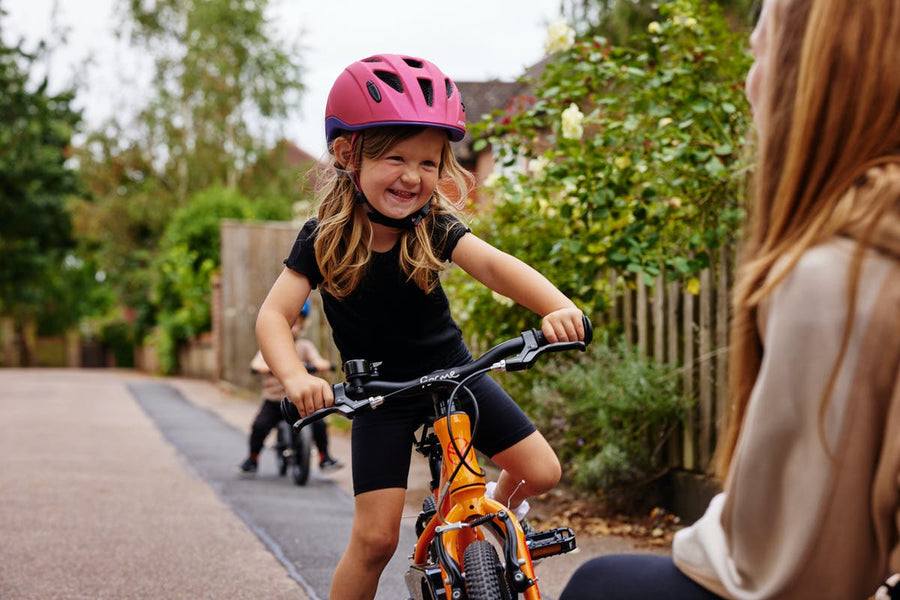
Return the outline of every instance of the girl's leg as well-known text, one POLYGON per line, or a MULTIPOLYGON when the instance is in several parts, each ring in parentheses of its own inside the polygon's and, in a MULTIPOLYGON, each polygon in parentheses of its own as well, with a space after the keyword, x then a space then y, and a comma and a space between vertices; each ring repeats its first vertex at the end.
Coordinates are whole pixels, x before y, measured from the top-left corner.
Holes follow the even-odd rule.
POLYGON ((399 532, 406 491, 402 488, 388 488, 358 494, 355 498, 355 508, 350 542, 334 573, 330 593, 331 600, 371 600, 375 596, 380 575, 395 551, 399 540, 399 532))
POLYGON ((526 498, 546 492, 555 487, 561 477, 561 467, 555 452, 540 432, 535 431, 509 448, 490 457, 502 469, 494 496, 496 500, 508 505, 514 509, 526 498))
POLYGON ((311 425, 313 434, 313 439, 319 453, 320 460, 329 457, 328 448, 328 442, 327 425, 325 419, 317 420, 311 425))
POLYGON ((671 557, 646 554, 633 554, 629 555, 609 555, 593 559, 580 566, 572 576, 560 596, 560 600, 626 600, 647 599, 672 600, 723 600, 719 596, 702 587, 678 570, 671 557))

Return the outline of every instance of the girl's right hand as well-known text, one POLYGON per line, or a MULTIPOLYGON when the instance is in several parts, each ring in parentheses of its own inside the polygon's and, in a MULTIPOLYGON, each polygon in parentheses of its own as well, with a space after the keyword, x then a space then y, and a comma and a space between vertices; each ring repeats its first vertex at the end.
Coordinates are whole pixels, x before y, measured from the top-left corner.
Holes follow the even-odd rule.
POLYGON ((303 371, 289 378, 283 383, 287 396, 296 407, 302 418, 318 410, 333 405, 334 400, 332 387, 327 381, 303 371))

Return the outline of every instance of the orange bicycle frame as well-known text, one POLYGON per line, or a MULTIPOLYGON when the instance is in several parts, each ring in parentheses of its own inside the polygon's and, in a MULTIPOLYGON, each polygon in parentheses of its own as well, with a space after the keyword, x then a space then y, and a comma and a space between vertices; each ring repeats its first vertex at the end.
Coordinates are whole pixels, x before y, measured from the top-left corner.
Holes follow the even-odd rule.
MULTIPOLYGON (((466 547, 474 541, 484 539, 480 525, 469 525, 487 515, 501 513, 491 519, 500 531, 509 532, 504 519, 512 520, 516 555, 519 565, 507 565, 507 569, 517 569, 531 584, 522 593, 527 600, 540 600, 540 595, 536 581, 531 555, 525 540, 525 535, 514 515, 500 502, 485 497, 485 479, 471 444, 471 428, 468 415, 464 412, 453 412, 448 418, 442 417, 434 421, 433 428, 441 446, 442 456, 440 483, 434 491, 437 512, 430 520, 418 538, 413 556, 414 564, 421 566, 428 562, 429 551, 435 536, 439 534, 444 556, 453 560, 457 566, 461 565, 466 547), (457 451, 467 455, 462 458, 457 451), (459 466, 464 459, 465 465, 459 466)), ((452 598, 451 580, 444 560, 436 560, 440 566, 447 598, 452 598)), ((505 533, 505 544, 514 543, 505 533)), ((511 553, 504 552, 508 560, 511 553)))

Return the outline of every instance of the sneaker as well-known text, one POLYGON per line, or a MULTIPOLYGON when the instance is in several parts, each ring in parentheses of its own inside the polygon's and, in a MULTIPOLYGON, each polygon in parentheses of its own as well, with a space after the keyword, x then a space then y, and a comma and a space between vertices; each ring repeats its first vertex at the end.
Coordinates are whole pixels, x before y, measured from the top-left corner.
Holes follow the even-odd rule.
MULTIPOLYGON (((530 506, 527 500, 523 500, 517 507, 509 509, 519 522, 524 520, 525 516, 529 510, 530 506)), ((493 481, 487 482, 486 486, 485 497, 499 501, 505 504, 505 501, 495 498, 497 483, 493 481)))
POLYGON ((248 457, 238 468, 238 472, 242 474, 247 475, 255 474, 258 469, 258 462, 251 457, 248 457))
POLYGON ((339 469, 345 466, 341 462, 331 457, 327 457, 319 462, 319 466, 320 470, 325 473, 334 471, 339 469))

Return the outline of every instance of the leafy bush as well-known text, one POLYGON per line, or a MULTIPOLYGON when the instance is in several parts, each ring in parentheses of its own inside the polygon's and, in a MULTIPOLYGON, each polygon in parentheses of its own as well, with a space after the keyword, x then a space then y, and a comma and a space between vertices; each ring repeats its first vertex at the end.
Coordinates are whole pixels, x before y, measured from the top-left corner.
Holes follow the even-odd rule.
POLYGON ((282 198, 280 203, 269 200, 255 202, 243 195, 236 189, 214 186, 193 195, 186 205, 175 210, 164 232, 161 247, 163 253, 179 245, 184 245, 197 254, 197 261, 211 259, 217 266, 220 262, 220 224, 223 219, 252 220, 283 219, 290 218, 290 204, 282 198))
MULTIPOLYGON (((605 273, 610 268, 630 279, 641 275, 649 280, 663 271, 669 280, 691 280, 709 264, 712 251, 733 239, 739 227, 744 186, 744 142, 749 124, 749 110, 742 87, 749 64, 745 32, 734 33, 717 5, 696 0, 673 0, 659 5, 660 20, 621 48, 600 37, 581 38, 551 57, 532 98, 517 98, 512 107, 473 127, 474 138, 492 146, 500 166, 482 190, 491 209, 471 224, 478 235, 536 267, 591 315, 604 309, 611 293, 605 273)), ((450 275, 447 281, 458 301, 456 308, 466 330, 479 332, 477 342, 490 343, 489 335, 514 334, 522 325, 533 326, 533 317, 518 311, 510 320, 508 308, 491 293, 450 275)))
POLYGON ((604 336, 600 336, 574 364, 567 364, 560 361, 549 375, 543 372, 533 385, 526 409, 558 453, 568 479, 577 488, 591 493, 601 492, 606 500, 618 508, 638 509, 633 503, 641 498, 652 503, 653 490, 659 479, 667 470, 666 443, 681 424, 689 406, 681 395, 677 368, 656 363, 640 355, 636 349, 621 342, 613 344, 604 336))
POLYGON ((155 310, 156 329, 153 334, 153 340, 163 373, 171 373, 177 370, 177 351, 180 344, 211 328, 211 301, 212 277, 220 265, 220 224, 223 219, 257 220, 262 219, 282 218, 291 210, 287 204, 273 201, 252 201, 234 189, 215 186, 194 195, 186 205, 175 211, 163 235, 161 245, 153 264, 153 282, 149 300, 155 310))

